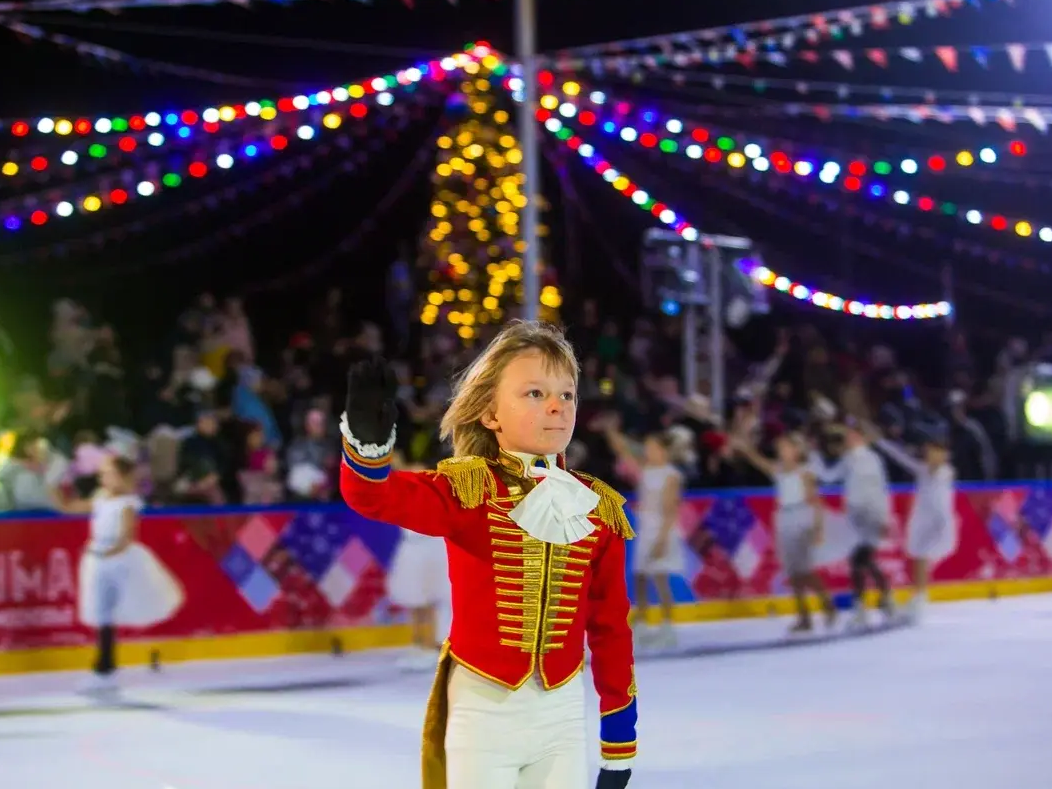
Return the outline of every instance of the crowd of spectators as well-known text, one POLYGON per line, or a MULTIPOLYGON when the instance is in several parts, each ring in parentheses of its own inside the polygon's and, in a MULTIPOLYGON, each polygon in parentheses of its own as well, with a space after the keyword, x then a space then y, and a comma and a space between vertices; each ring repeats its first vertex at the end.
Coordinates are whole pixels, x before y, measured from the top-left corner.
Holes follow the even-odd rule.
MULTIPOLYGON (((18 379, 0 426, 9 438, 0 459, 0 510, 50 509, 57 495, 86 497, 93 491, 100 460, 108 450, 139 460, 142 493, 152 505, 262 504, 334 500, 339 460, 338 422, 347 361, 354 352, 385 352, 394 360, 400 383, 399 453, 406 463, 432 464, 443 455, 436 428, 450 391, 449 376, 470 362, 473 349, 438 331, 407 341, 403 331, 386 347, 382 328, 349 315, 338 290, 332 291, 308 328, 292 335, 268 369, 261 368, 251 319, 240 299, 202 294, 183 312, 171 337, 152 360, 126 360, 115 331, 71 299, 54 304, 47 371, 18 379)), ((604 432, 613 411, 627 434, 637 436, 677 426, 688 433, 695 451, 687 474, 693 487, 749 486, 766 483, 735 456, 727 440, 729 426, 747 420, 759 426, 761 446, 784 430, 804 430, 826 454, 836 454, 836 432, 825 429, 847 414, 874 422, 890 437, 909 444, 931 429, 945 431, 961 480, 989 480, 1017 475, 1013 444, 1018 430, 1014 390, 1027 363, 1052 356, 1052 341, 1031 349, 1023 338, 1011 338, 986 368, 971 354, 966 334, 957 330, 948 336, 943 386, 921 386, 888 345, 860 348, 825 337, 799 312, 797 323, 774 330, 767 358, 751 358, 727 341, 728 402, 722 413, 714 413, 709 397, 709 366, 702 340, 698 391, 685 392, 682 385, 680 321, 661 315, 639 317, 629 325, 608 319, 594 299, 584 303, 567 330, 582 359, 578 432, 567 453, 571 466, 617 481, 615 462, 604 432)))

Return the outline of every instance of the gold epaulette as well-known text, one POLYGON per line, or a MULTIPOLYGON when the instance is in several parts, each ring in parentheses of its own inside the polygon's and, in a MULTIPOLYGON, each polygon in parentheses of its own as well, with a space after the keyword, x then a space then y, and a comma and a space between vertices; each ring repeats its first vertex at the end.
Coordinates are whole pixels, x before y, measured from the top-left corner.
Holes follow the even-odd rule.
POLYGON ((594 512, 601 522, 611 531, 624 539, 629 540, 634 538, 634 532, 624 511, 625 498, 608 484, 590 475, 574 470, 573 474, 589 484, 590 488, 601 498, 594 512))
POLYGON ((495 496, 497 492, 496 481, 489 463, 485 458, 472 456, 448 458, 439 462, 435 473, 447 479, 455 496, 462 506, 468 509, 478 508, 488 496, 495 496))

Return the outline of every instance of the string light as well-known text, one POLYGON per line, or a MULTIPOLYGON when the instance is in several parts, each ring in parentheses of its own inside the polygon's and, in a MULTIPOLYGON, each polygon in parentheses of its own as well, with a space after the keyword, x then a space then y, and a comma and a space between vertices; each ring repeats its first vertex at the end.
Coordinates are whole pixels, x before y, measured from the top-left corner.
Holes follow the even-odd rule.
POLYGON ((45 117, 34 120, 16 120, 7 126, 14 137, 26 137, 35 133, 60 136, 138 132, 154 129, 230 123, 246 117, 258 117, 264 120, 273 120, 280 113, 300 112, 314 107, 373 99, 383 106, 388 106, 393 100, 391 90, 416 84, 423 80, 442 81, 452 73, 471 68, 478 69, 480 63, 486 63, 494 73, 503 76, 508 69, 487 46, 476 42, 460 52, 393 73, 310 93, 275 100, 264 99, 201 109, 188 109, 180 111, 150 111, 127 116, 68 119, 45 117))
MULTIPOLYGON (((944 317, 952 314, 952 305, 945 301, 908 305, 892 305, 847 298, 809 287, 761 266, 754 269, 750 274, 756 282, 818 307, 860 317, 882 320, 920 320, 944 317)), ((657 201, 599 155, 592 145, 573 133, 571 129, 542 109, 537 110, 538 119, 543 119, 545 128, 579 155, 605 181, 635 204, 671 228, 687 241, 697 241, 700 237, 696 228, 666 205, 657 201)))
MULTIPOLYGON (((235 150, 215 151, 207 155, 196 155, 192 161, 180 168, 170 168, 161 175, 143 178, 135 182, 133 192, 139 197, 150 197, 165 189, 177 188, 188 178, 201 179, 213 170, 228 170, 240 163, 251 161, 264 154, 285 151, 289 146, 289 137, 270 126, 271 135, 241 142, 235 150)), ((106 208, 125 204, 132 195, 123 188, 115 188, 75 197, 66 194, 51 196, 51 205, 26 207, 20 211, 6 209, 14 200, 7 200, 0 208, 3 228, 10 232, 20 230, 28 224, 38 226, 46 224, 53 218, 67 218, 77 213, 93 213, 106 208)), ((342 121, 334 123, 329 114, 321 119, 322 130, 306 124, 298 124, 294 134, 302 140, 312 140, 321 131, 340 128, 342 121)), ((99 159, 107 154, 107 147, 96 142, 87 149, 87 156, 99 159)), ((358 113, 351 117, 364 118, 365 114, 358 113)))
MULTIPOLYGON (((500 108, 489 77, 500 75, 484 61, 478 71, 462 81, 453 102, 453 112, 462 117, 457 125, 436 140, 438 155, 433 177, 434 191, 423 242, 430 283, 419 313, 423 325, 447 324, 453 328, 464 343, 474 343, 487 325, 498 325, 511 307, 522 302, 525 293, 522 282, 525 246, 521 228, 521 212, 526 206, 521 148, 510 126, 511 114, 500 108)), ((563 299, 550 268, 542 269, 542 287, 539 295, 541 320, 556 321, 563 299)), ((543 225, 539 229, 542 236, 548 231, 543 225)))
MULTIPOLYGON (((1021 238, 1031 238, 1052 244, 1052 226, 1020 219, 1011 220, 1000 214, 986 212, 901 189, 893 190, 877 177, 891 173, 891 163, 880 161, 871 165, 861 159, 842 164, 834 160, 817 161, 791 158, 786 152, 779 150, 768 152, 756 141, 745 143, 728 136, 720 136, 712 144, 690 143, 684 147, 679 140, 640 131, 633 126, 607 119, 601 123, 595 122, 603 132, 629 143, 670 154, 681 154, 695 160, 702 159, 713 165, 724 163, 732 169, 742 169, 748 165, 758 172, 767 173, 773 170, 776 174, 808 179, 815 175, 823 185, 839 187, 848 192, 865 194, 872 199, 880 199, 926 212, 958 217, 972 225, 983 226, 999 231, 1011 231, 1021 238)), ((936 172, 947 165, 944 156, 931 156, 925 164, 936 172)), ((906 159, 899 163, 899 169, 908 174, 916 174, 918 166, 914 160, 906 159)), ((537 117, 543 121, 556 118, 542 105, 537 117)), ((1022 143, 1012 143, 1009 147, 1019 155, 1025 155, 1026 149, 1022 143)), ((709 143, 713 142, 708 130, 695 131, 690 135, 704 138, 709 143)), ((584 117, 577 120, 586 126, 584 117)))
MULTIPOLYGON (((114 143, 107 145, 98 142, 65 150, 57 157, 50 159, 40 156, 35 157, 27 164, 20 164, 16 160, 7 161, 0 165, 0 175, 12 177, 31 170, 40 174, 59 166, 73 167, 87 160, 100 160, 139 150, 144 143, 150 151, 161 149, 171 144, 187 139, 176 134, 166 135, 157 131, 142 135, 122 137, 114 143)), ((265 131, 246 134, 240 143, 247 150, 265 143, 287 124, 282 123, 264 126, 265 131)), ((321 123, 328 129, 339 128, 344 119, 337 114, 331 113, 324 116, 321 123)), ((220 130, 219 125, 204 128, 212 135, 220 130)), ((358 119, 365 118, 367 113, 361 113, 351 117, 358 119)), ((292 118, 279 120, 292 123, 292 118)))
MULTIPOLYGON (((594 125, 597 121, 593 110, 581 110, 580 103, 585 100, 598 107, 604 107, 613 118, 621 118, 633 111, 638 111, 638 106, 623 100, 611 100, 602 92, 594 91, 586 95, 578 84, 576 93, 568 93, 563 85, 564 102, 551 93, 541 97, 541 107, 564 114, 563 107, 571 106, 584 125, 594 125)), ((681 146, 708 142, 714 135, 728 140, 740 132, 722 134, 713 129, 699 126, 690 128, 681 120, 675 117, 659 118, 655 112, 648 110, 641 113, 646 126, 660 127, 661 132, 683 137, 675 142, 681 146)), ((907 157, 897 160, 857 156, 852 160, 878 175, 890 175, 896 171, 908 175, 917 175, 922 167, 915 159, 907 157)), ((962 150, 951 155, 952 162, 962 168, 968 168, 978 164, 993 165, 1001 160, 996 148, 987 146, 976 151, 962 150)), ((945 173, 951 161, 946 156, 936 154, 923 159, 922 165, 934 173, 945 173)), ((1027 145, 1020 141, 1014 141, 1002 146, 1006 153, 1018 158, 1028 155, 1027 145)), ((770 143, 762 138, 745 144, 742 151, 747 158, 754 159, 761 155, 761 144, 770 143)))

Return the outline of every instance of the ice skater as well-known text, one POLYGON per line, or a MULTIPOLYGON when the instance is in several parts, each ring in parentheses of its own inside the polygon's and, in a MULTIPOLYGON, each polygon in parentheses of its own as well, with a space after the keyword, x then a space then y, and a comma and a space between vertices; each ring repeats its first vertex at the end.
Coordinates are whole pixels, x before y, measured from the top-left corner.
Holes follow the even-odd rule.
POLYGON ((909 615, 915 621, 922 620, 929 597, 929 582, 932 565, 954 553, 958 540, 958 526, 955 504, 955 471, 952 464, 945 431, 933 426, 925 434, 921 460, 912 457, 897 443, 882 438, 875 428, 870 428, 875 440, 873 445, 915 477, 916 485, 907 526, 906 550, 912 564, 913 594, 909 604, 909 615))
POLYGON ((864 628, 867 624, 865 593, 868 578, 872 580, 879 593, 879 607, 889 619, 894 615, 894 604, 889 583, 877 562, 877 552, 880 542, 888 533, 891 514, 889 485, 885 466, 877 452, 871 447, 863 425, 853 418, 848 418, 843 426, 845 453, 833 468, 822 466, 817 461, 812 464, 821 482, 844 481, 843 497, 848 521, 854 531, 855 545, 850 555, 851 581, 855 598, 855 613, 852 624, 853 628, 864 628))
POLYGON ((809 448, 802 436, 787 433, 778 437, 775 444, 776 458, 774 462, 761 455, 752 445, 739 436, 731 437, 732 447, 757 469, 773 481, 775 489, 775 534, 779 560, 793 590, 799 618, 790 631, 791 635, 811 633, 814 627, 806 595, 812 591, 819 598, 827 627, 833 627, 836 620, 836 608, 824 583, 815 570, 815 552, 824 539, 824 508, 818 492, 817 480, 808 463, 809 448))
POLYGON ((92 678, 86 689, 90 691, 112 691, 117 668, 116 637, 118 627, 146 628, 167 620, 177 612, 184 600, 183 589, 159 560, 137 540, 140 512, 145 505, 136 492, 135 464, 123 456, 110 456, 100 466, 98 490, 91 499, 59 504, 59 510, 69 514, 90 514, 90 535, 79 565, 78 596, 79 618, 83 624, 96 630, 97 649, 92 678))
MULTIPOLYGON (((442 539, 403 529, 387 578, 388 598, 395 604, 407 610, 410 619, 412 650, 399 660, 399 667, 406 671, 433 670, 442 644, 448 635, 450 596, 446 545, 442 539)), ((423 471, 424 467, 400 462, 396 461, 392 467, 408 471, 423 471)))
POLYGON ((625 542, 632 534, 619 493, 597 479, 566 471, 564 455, 576 421, 578 365, 572 348, 556 328, 533 322, 516 322, 505 328, 455 382, 452 400, 440 426, 443 439, 452 439, 453 456, 425 474, 390 470, 397 413, 397 378, 381 358, 361 360, 350 367, 343 435, 342 496, 349 506, 369 518, 445 539, 449 559, 453 616, 450 634, 442 649, 424 723, 423 788, 431 789, 585 789, 589 786, 584 678, 584 641, 587 636, 600 711, 600 770, 597 789, 624 789, 636 751, 636 691, 625 567, 625 542))
POLYGON ((600 418, 609 445, 626 473, 636 483, 636 537, 632 571, 636 604, 635 630, 639 646, 661 651, 675 648, 677 639, 673 625, 674 604, 670 580, 671 575, 682 575, 686 572, 685 547, 678 525, 679 512, 683 496, 683 476, 676 465, 686 461, 690 448, 672 431, 659 431, 646 436, 640 449, 636 447, 620 432, 620 418, 613 413, 600 418), (661 620, 658 629, 652 629, 648 623, 650 583, 654 586, 658 598, 661 620))

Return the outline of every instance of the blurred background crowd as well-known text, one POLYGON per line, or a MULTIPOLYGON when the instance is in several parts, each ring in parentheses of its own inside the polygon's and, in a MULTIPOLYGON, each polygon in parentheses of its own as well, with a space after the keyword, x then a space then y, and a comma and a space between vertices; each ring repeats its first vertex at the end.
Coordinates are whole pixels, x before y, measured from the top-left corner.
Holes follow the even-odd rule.
MULTIPOLYGON (((46 367, 14 376, 1 418, 0 511, 52 509, 56 496, 87 497, 94 491, 99 464, 106 451, 116 451, 139 461, 142 494, 153 506, 335 501, 339 458, 338 424, 347 362, 353 352, 381 352, 396 361, 400 382, 399 456, 407 463, 431 465, 446 454, 437 437, 437 425, 450 392, 449 376, 470 362, 474 350, 437 330, 417 338, 403 325, 383 326, 353 319, 340 291, 333 289, 313 308, 310 319, 281 346, 257 348, 256 315, 239 299, 202 294, 188 306, 148 358, 127 358, 115 329, 72 299, 54 303, 46 367)), ((734 423, 758 424, 761 448, 785 430, 802 430, 827 457, 838 454, 837 422, 848 415, 872 420, 889 437, 911 445, 935 429, 949 441, 960 480, 977 481, 1031 477, 1036 471, 1019 438, 1018 380, 1034 361, 1052 361, 1052 335, 1037 341, 1007 336, 989 359, 973 353, 965 330, 948 328, 938 358, 939 375, 903 363, 895 343, 862 343, 809 323, 805 313, 784 316, 753 329, 748 342, 727 336, 727 403, 719 414, 710 405, 707 344, 702 338, 698 392, 682 391, 680 320, 658 313, 625 320, 606 315, 594 299, 564 310, 567 331, 582 360, 578 430, 568 453, 569 465, 623 485, 605 433, 613 413, 627 435, 638 437, 674 427, 689 447, 685 470, 693 488, 742 487, 766 484, 730 447, 726 436, 734 423)))

